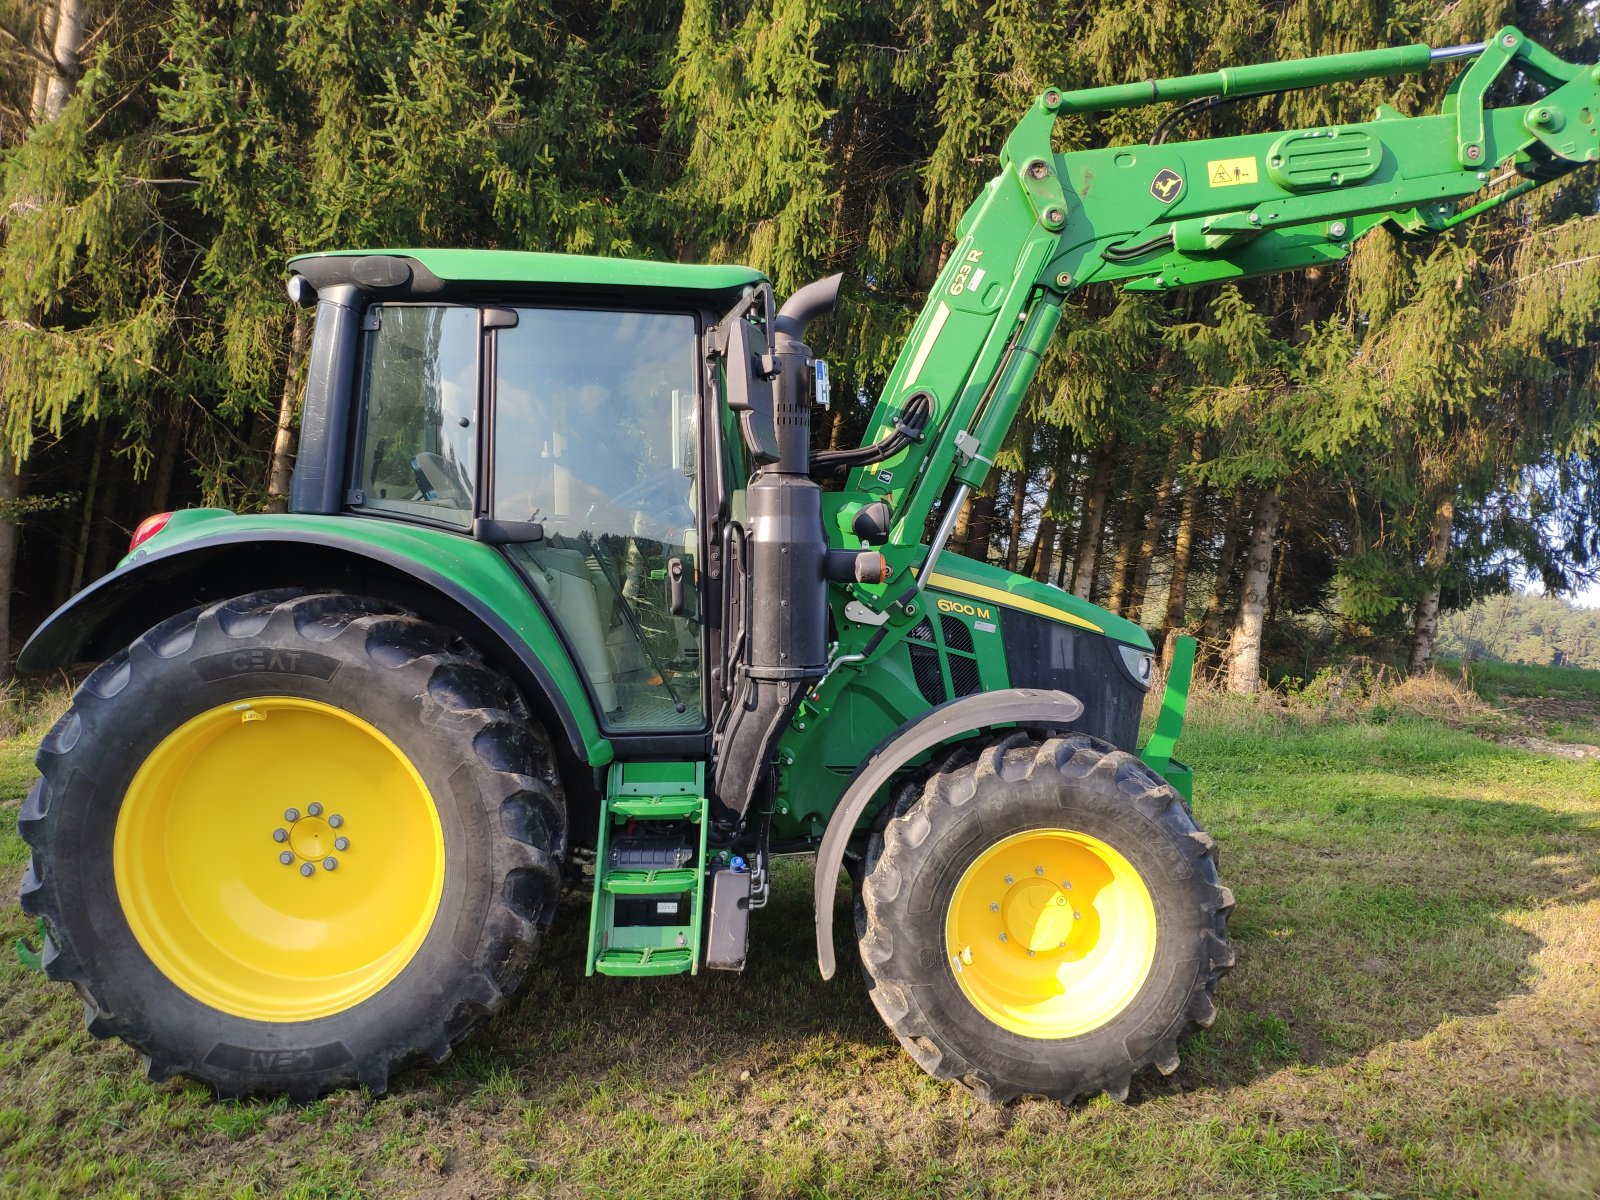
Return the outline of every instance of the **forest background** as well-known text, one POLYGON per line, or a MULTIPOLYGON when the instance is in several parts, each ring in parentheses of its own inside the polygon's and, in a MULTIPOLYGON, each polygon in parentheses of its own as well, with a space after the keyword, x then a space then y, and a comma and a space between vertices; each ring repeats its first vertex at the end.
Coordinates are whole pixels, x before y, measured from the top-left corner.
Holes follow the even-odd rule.
MULTIPOLYGON (((949 247, 957 218, 993 171, 1000 140, 1039 92, 1411 42, 1460 44, 1512 22, 1568 60, 1600 62, 1600 4, 1570 0, 994 0, 735 0, 151 3, 140 0, 0 0, 0 675, 32 625, 115 562, 140 517, 187 504, 281 510, 287 496, 308 325, 283 294, 286 258, 317 249, 437 244, 752 263, 784 292, 836 269, 848 273, 844 304, 820 343, 833 365, 835 406, 820 435, 835 447, 853 442, 949 247)), ((1533 580, 1556 594, 1592 581, 1600 564, 1600 323, 1600 171, 1581 171, 1445 238, 1409 244, 1375 233, 1340 267, 1150 298, 1095 288, 1076 296, 990 486, 960 515, 954 549, 1055 582, 1163 633, 1198 631, 1234 690, 1256 690, 1266 664, 1293 671, 1335 650, 1385 654, 1427 668, 1440 614, 1533 580)), ((1452 69, 1298 92, 1227 105, 1182 127, 1182 138, 1366 119, 1381 101, 1410 114, 1436 110, 1452 69)), ((1061 122, 1062 149, 1148 140, 1167 112, 1158 106, 1061 122)), ((1492 100, 1521 102, 1527 83, 1511 79, 1492 100)))

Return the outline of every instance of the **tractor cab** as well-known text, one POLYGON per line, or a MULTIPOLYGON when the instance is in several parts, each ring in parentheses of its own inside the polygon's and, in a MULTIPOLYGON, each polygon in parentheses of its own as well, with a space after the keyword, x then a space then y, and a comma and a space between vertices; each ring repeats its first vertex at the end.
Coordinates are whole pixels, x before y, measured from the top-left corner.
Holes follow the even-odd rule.
POLYGON ((375 255, 319 255, 294 261, 293 295, 319 308, 314 361, 336 363, 326 380, 314 372, 307 391, 307 423, 326 435, 302 446, 291 507, 296 513, 333 511, 448 529, 500 547, 553 618, 608 731, 699 730, 706 725, 699 587, 705 526, 701 477, 702 338, 729 300, 760 277, 745 269, 629 263, 625 278, 617 263, 525 253, 418 251, 375 255))

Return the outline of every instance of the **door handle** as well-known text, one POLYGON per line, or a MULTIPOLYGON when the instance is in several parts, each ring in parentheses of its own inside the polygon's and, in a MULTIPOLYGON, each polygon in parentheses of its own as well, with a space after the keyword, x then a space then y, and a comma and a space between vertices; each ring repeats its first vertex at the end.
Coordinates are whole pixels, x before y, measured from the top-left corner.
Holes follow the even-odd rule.
POLYGON ((685 568, 681 559, 674 557, 668 561, 667 572, 669 591, 669 612, 675 616, 683 616, 685 609, 685 568))

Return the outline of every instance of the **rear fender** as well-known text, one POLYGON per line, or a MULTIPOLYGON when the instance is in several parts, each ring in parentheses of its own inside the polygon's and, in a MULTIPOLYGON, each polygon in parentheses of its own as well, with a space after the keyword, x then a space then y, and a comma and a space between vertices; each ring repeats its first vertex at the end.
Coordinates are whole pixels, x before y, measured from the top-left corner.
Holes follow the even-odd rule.
POLYGON ((508 578, 526 599, 516 626, 479 591, 437 565, 393 547, 341 534, 329 521, 301 517, 286 519, 237 518, 241 527, 206 533, 130 560, 68 601, 42 624, 23 648, 17 662, 18 672, 32 674, 103 660, 164 618, 193 606, 267 588, 294 586, 351 592, 386 600, 423 618, 456 631, 520 687, 534 713, 556 736, 558 757, 597 768, 612 759, 612 744, 601 735, 581 685, 554 631, 511 567, 500 560, 508 578), (537 641, 553 649, 541 656, 530 643, 537 641))
POLYGON ((919 756, 940 745, 1004 726, 1063 730, 1084 713, 1084 705, 1075 697, 1063 691, 1032 689, 1007 689, 976 694, 944 703, 904 723, 880 743, 857 770, 830 819, 818 850, 814 894, 818 961, 823 979, 831 979, 836 970, 832 931, 838 874, 850 839, 870 802, 895 774, 919 756))

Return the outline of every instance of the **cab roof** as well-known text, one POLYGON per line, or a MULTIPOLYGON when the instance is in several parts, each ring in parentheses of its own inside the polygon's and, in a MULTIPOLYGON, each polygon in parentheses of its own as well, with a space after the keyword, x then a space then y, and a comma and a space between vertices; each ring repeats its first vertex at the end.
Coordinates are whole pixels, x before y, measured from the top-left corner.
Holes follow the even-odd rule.
POLYGON ((318 288, 351 283, 370 293, 387 297, 447 295, 470 289, 513 292, 606 292, 622 294, 699 292, 730 303, 746 288, 766 282, 762 273, 744 266, 683 264, 631 259, 504 250, 407 248, 364 251, 341 251, 297 256, 289 261, 290 270, 318 288))

